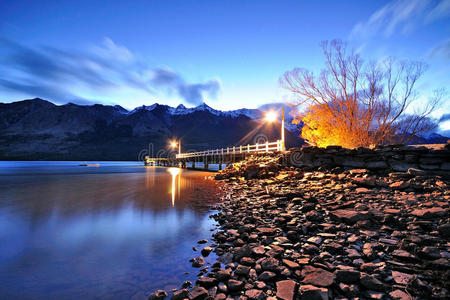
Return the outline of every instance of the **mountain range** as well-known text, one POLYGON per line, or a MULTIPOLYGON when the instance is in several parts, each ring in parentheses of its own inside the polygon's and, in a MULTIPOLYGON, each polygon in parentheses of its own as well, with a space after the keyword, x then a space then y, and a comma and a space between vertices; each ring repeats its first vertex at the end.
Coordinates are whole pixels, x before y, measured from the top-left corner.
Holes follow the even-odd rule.
MULTIPOLYGON (((171 151, 168 147, 169 140, 181 138, 182 151, 198 151, 233 146, 262 143, 267 140, 274 141, 280 138, 280 123, 270 124, 263 121, 264 111, 259 109, 243 109, 228 111, 216 110, 204 103, 196 107, 188 108, 181 104, 175 107, 155 103, 149 106, 141 106, 129 111, 118 105, 79 105, 71 103, 63 105, 56 105, 49 101, 37 98, 10 103, 0 103, 0 160, 136 160, 145 154, 156 155, 166 155, 171 151)), ((297 126, 291 123, 292 117, 286 114, 286 142, 288 147, 298 146, 302 144, 297 126)))
MULTIPOLYGON (((227 111, 216 110, 204 103, 196 107, 188 108, 181 104, 176 107, 155 103, 149 106, 140 106, 130 111, 118 105, 81 105, 70 103, 63 105, 57 105, 49 101, 38 98, 9 103, 0 103, 0 160, 137 160, 146 155, 166 157, 176 150, 168 148, 170 139, 181 139, 182 151, 198 151, 210 149, 275 141, 280 138, 280 123, 268 123, 264 121, 264 112, 271 110, 279 111, 282 105, 285 109, 286 147, 302 146, 303 141, 299 136, 301 129, 292 123, 292 117, 289 113, 291 108, 281 103, 266 104, 256 109, 242 109, 227 111)), ((446 143, 448 137, 433 133, 426 136, 416 136, 411 143, 416 144, 425 144, 446 143)))

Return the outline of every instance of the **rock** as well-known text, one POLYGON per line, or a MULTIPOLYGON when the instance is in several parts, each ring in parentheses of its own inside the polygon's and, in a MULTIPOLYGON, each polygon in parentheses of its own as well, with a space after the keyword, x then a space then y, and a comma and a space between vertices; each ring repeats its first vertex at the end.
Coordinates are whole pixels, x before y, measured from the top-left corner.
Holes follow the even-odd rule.
POLYGON ((204 278, 199 278, 196 282, 196 284, 205 288, 210 288, 216 285, 217 284, 217 280, 215 278, 207 277, 202 277, 204 278))
POLYGON ((374 277, 370 275, 363 273, 361 276, 360 280, 360 284, 369 290, 380 291, 384 291, 385 289, 385 287, 383 283, 374 277))
POLYGON ((392 255, 397 258, 404 261, 409 261, 413 262, 417 260, 416 256, 404 250, 403 250, 398 249, 393 251, 392 255))
POLYGON ((232 279, 228 280, 227 286, 229 291, 234 292, 240 291, 242 290, 244 286, 244 282, 237 280, 232 279))
POLYGON ((413 210, 411 214, 417 217, 422 218, 429 219, 445 215, 446 210, 440 207, 432 207, 434 208, 418 209, 413 210))
POLYGON ((202 240, 200 240, 196 243, 200 244, 204 244, 208 242, 208 240, 204 239, 202 240))
POLYGON ((255 289, 251 289, 246 291, 245 292, 245 296, 252 300, 261 300, 265 298, 265 296, 262 290, 255 289))
POLYGON ((360 277, 360 272, 355 270, 347 270, 343 269, 345 270, 337 270, 335 271, 336 279, 338 282, 349 283, 354 283, 358 281, 360 277))
POLYGON ((390 188, 397 190, 402 190, 408 188, 410 186, 409 182, 403 181, 399 181, 395 182, 389 185, 390 188))
POLYGON ((438 231, 441 236, 447 239, 450 239, 450 223, 446 223, 448 224, 443 224, 438 227, 438 231))
POLYGON ((173 292, 173 296, 172 294, 171 300, 182 300, 186 298, 188 298, 189 291, 187 289, 183 288, 184 289, 178 290, 173 292))
POLYGON ((258 280, 260 280, 265 282, 270 281, 277 276, 276 275, 276 274, 270 271, 266 271, 262 272, 258 277, 258 280))
POLYGON ((357 222, 362 220, 366 220, 368 218, 368 214, 367 211, 359 211, 348 209, 342 209, 338 210, 332 211, 330 213, 330 217, 335 220, 342 221, 349 224, 353 224, 357 222))
POLYGON ((223 293, 218 293, 220 294, 216 294, 216 297, 215 295, 214 300, 226 300, 227 298, 227 296, 223 293))
POLYGON ((333 284, 333 283, 335 279, 335 275, 332 273, 320 268, 316 268, 311 266, 305 266, 301 273, 304 279, 302 281, 303 284, 309 284, 322 287, 327 287, 333 284))
POLYGON ((268 235, 272 235, 277 231, 279 230, 276 228, 260 227, 261 228, 257 228, 257 231, 263 234, 268 235))
POLYGON ((392 271, 392 276, 394 280, 397 284, 403 285, 407 285, 409 281, 413 279, 414 277, 414 275, 409 274, 396 271, 392 271))
POLYGON ((295 299, 295 295, 297 284, 295 281, 291 280, 282 280, 284 281, 280 281, 276 282, 276 290, 277 290, 276 294, 277 298, 285 300, 291 300, 295 299))
POLYGON ((215 278, 219 281, 226 281, 230 278, 231 274, 230 270, 226 270, 220 269, 222 270, 218 270, 215 274, 215 278))
POLYGON ((265 253, 265 249, 264 246, 257 246, 259 247, 255 247, 251 249, 251 252, 256 255, 263 255, 265 253))
POLYGON ((389 296, 393 298, 393 299, 410 300, 411 300, 411 298, 408 294, 401 290, 397 289, 389 293, 389 296))
POLYGON ((311 285, 302 285, 300 286, 300 290, 299 292, 301 296, 300 299, 309 300, 327 300, 329 299, 328 294, 328 289, 326 288, 318 287, 311 285))
POLYGON ((234 273, 237 275, 242 276, 248 277, 246 276, 248 276, 250 271, 250 267, 242 265, 238 265, 236 268, 234 273))
POLYGON ((167 292, 163 290, 157 290, 148 297, 149 300, 163 300, 166 296, 167 298, 167 292))
POLYGON ((283 264, 284 264, 291 269, 296 269, 300 267, 301 266, 297 263, 290 260, 284 259, 282 260, 283 264))
POLYGON ((360 295, 360 291, 357 285, 355 284, 350 284, 350 285, 342 283, 339 283, 339 289, 348 297, 354 297, 358 295, 360 295))
POLYGON ((208 295, 208 291, 204 288, 202 287, 196 286, 189 292, 188 297, 191 300, 201 300, 205 299, 208 295))
POLYGON ((192 262, 192 266, 194 267, 198 267, 196 268, 203 266, 205 263, 204 258, 201 256, 198 257, 193 259, 192 262))
POLYGON ((216 287, 218 287, 218 291, 223 293, 227 293, 228 289, 225 283, 223 282, 219 282, 218 286, 216 287))
POLYGON ((423 176, 427 174, 427 172, 423 170, 414 168, 409 168, 407 171, 407 173, 415 176, 423 176))
POLYGON ((276 259, 272 257, 267 257, 269 258, 264 258, 261 262, 261 266, 263 270, 268 271, 275 271, 277 270, 279 265, 279 261, 276 259))
POLYGON ((210 247, 205 247, 201 250, 201 254, 206 257, 209 256, 209 255, 213 249, 210 247))

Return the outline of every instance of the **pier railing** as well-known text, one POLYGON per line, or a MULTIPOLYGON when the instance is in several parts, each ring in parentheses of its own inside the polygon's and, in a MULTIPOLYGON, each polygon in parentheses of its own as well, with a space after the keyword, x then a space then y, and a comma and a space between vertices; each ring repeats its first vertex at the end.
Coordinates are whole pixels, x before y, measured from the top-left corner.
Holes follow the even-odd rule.
POLYGON ((278 140, 274 142, 258 143, 251 145, 243 145, 224 148, 211 150, 207 150, 198 152, 192 152, 177 154, 176 157, 178 159, 182 159, 187 158, 208 156, 221 155, 228 155, 239 154, 265 152, 273 152, 282 150, 282 140, 278 140))

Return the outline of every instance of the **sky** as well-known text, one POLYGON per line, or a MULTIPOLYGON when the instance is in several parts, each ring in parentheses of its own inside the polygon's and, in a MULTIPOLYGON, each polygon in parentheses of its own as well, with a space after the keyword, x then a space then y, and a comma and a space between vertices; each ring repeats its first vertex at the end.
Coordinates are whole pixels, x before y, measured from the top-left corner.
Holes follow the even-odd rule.
MULTIPOLYGON (((192 106, 205 102, 216 109, 255 108, 265 103, 286 101, 290 94, 279 85, 278 80, 283 73, 297 66, 317 72, 323 67, 323 57, 320 46, 320 41, 338 39, 345 41, 366 60, 378 60, 389 56, 426 62, 429 68, 418 85, 423 102, 435 88, 450 88, 450 0, 330 1, 197 0, 69 1, 18 1, 0 0, 0 103, 38 97, 60 104, 70 102, 85 104, 95 103, 118 104, 128 109, 157 102, 174 106, 181 104, 192 106)), ((442 119, 444 128, 450 129, 450 100, 444 103, 434 116, 442 119)))

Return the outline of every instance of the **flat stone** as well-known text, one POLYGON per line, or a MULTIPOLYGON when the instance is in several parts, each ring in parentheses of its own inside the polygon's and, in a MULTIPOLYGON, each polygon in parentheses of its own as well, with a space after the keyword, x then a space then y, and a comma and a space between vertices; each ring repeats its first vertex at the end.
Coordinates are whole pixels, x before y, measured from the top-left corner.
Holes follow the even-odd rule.
POLYGON ((295 297, 295 293, 297 284, 295 281, 291 280, 282 280, 284 281, 280 281, 276 282, 276 286, 277 292, 276 294, 277 298, 285 300, 293 300, 295 297))
POLYGON ((335 271, 336 279, 338 282, 349 283, 354 283, 358 281, 360 277, 360 272, 355 270, 337 270, 335 271))
POLYGON ((198 267, 196 268, 203 266, 205 263, 204 258, 201 256, 198 257, 193 259, 192 264, 193 267, 198 267))
POLYGON ((228 289, 233 292, 241 291, 242 290, 244 286, 244 282, 238 280, 230 279, 227 284, 228 289))
POLYGON ((446 210, 440 207, 435 207, 431 208, 421 209, 416 209, 411 212, 411 214, 417 217, 422 218, 426 218, 426 219, 430 218, 434 218, 439 216, 443 216, 445 214, 446 210))
POLYGON ((238 265, 235 270, 235 274, 238 275, 244 276, 248 276, 250 271, 250 267, 242 265, 238 265))
POLYGON ((262 290, 255 289, 251 289, 246 291, 245 292, 245 297, 246 295, 249 299, 256 300, 260 300, 265 298, 264 294, 262 290))
POLYGON ((383 283, 374 277, 370 275, 363 273, 361 276, 360 280, 360 284, 362 285, 369 290, 380 291, 384 291, 385 289, 385 287, 383 283))
POLYGON ((393 256, 401 260, 408 261, 415 261, 418 259, 414 255, 404 250, 398 249, 397 249, 392 252, 392 254, 393 256))
POLYGON ((196 282, 196 284, 205 288, 210 288, 216 285, 217 284, 217 280, 215 278, 207 277, 202 277, 204 278, 199 278, 196 282))
POLYGON ((409 281, 413 278, 414 278, 414 275, 409 274, 396 271, 392 271, 392 276, 394 280, 397 284, 406 285, 407 285, 409 281))
POLYGON ((264 258, 261 262, 261 266, 263 270, 268 271, 275 271, 277 270, 279 265, 279 261, 276 259, 272 257, 266 257, 268 258, 264 258))
POLYGON ((299 291, 301 295, 301 299, 314 300, 327 300, 329 299, 328 295, 329 293, 327 288, 312 286, 314 285, 301 285, 299 291))
POLYGON ((171 298, 171 300, 182 300, 186 298, 188 298, 189 292, 189 290, 185 289, 178 290, 173 292, 173 294, 171 298))
POLYGON ((411 185, 406 181, 397 181, 393 183, 388 186, 393 189, 400 190, 408 188, 411 185))
POLYGON ((265 271, 263 272, 258 276, 258 280, 265 281, 269 281, 273 279, 277 275, 273 272, 269 271, 265 271))
POLYGON ((167 292, 163 290, 157 290, 148 297, 149 300, 163 300, 166 296, 167 298, 167 292))
POLYGON ((344 221, 345 223, 352 224, 362 220, 366 220, 368 217, 368 212, 366 211, 358 211, 350 209, 341 209, 339 210, 331 211, 329 216, 333 219, 340 221, 344 221))
POLYGON ((279 229, 275 228, 261 227, 257 228, 257 231, 264 234, 273 234, 279 229))
POLYGON ((208 295, 208 291, 204 288, 199 286, 196 286, 189 292, 188 297, 191 300, 201 300, 205 299, 208 295))
POLYGON ((255 247, 251 249, 251 252, 256 255, 262 255, 264 254, 266 250, 265 250, 264 246, 257 246, 259 247, 255 247))
POLYGON ((229 279, 231 275, 231 272, 229 270, 225 270, 221 269, 222 270, 218 270, 215 274, 215 278, 219 281, 225 281, 229 279))
POLYGON ((300 267, 301 266, 297 263, 290 260, 284 259, 282 260, 283 264, 284 264, 288 267, 292 269, 296 269, 300 267))
POLYGON ((411 300, 411 298, 408 294, 401 290, 397 289, 389 293, 390 297, 392 297, 394 299, 407 300, 411 300))
POLYGON ((210 247, 205 247, 201 250, 201 254, 206 257, 210 254, 213 249, 210 247))
POLYGON ((316 268, 311 266, 305 266, 301 273, 304 278, 302 281, 303 284, 311 284, 316 286, 325 287, 332 285, 335 279, 335 275, 332 273, 320 268, 316 268))

